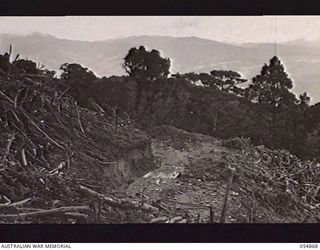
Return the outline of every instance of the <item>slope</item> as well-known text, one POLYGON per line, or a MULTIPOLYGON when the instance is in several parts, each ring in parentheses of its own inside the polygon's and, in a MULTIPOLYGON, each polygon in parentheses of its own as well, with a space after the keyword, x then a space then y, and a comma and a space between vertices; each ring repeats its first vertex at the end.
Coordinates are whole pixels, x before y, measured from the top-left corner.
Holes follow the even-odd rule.
POLYGON ((153 137, 153 152, 159 163, 159 168, 150 172, 130 185, 127 192, 131 195, 150 197, 162 210, 163 215, 153 221, 162 222, 169 221, 172 217, 191 222, 209 223, 210 219, 210 206, 215 215, 214 222, 220 222, 225 200, 226 191, 231 175, 233 180, 228 197, 228 203, 224 221, 228 223, 244 223, 248 222, 263 223, 284 223, 317 222, 319 218, 318 208, 319 198, 318 189, 319 172, 320 166, 309 162, 303 162, 285 150, 272 151, 262 146, 253 147, 247 140, 241 138, 222 141, 209 136, 188 132, 169 126, 154 127, 149 131, 153 137))
MULTIPOLYGON (((5 72, 0 68, 0 199, 0 222, 7 223, 115 223, 125 221, 131 218, 127 211, 130 206, 139 210, 140 204, 133 205, 132 200, 128 200, 121 190, 137 178, 154 168, 153 157, 150 146, 150 139, 146 133, 131 126, 121 127, 115 127, 114 119, 101 109, 94 111, 80 107, 77 103, 68 93, 68 89, 57 79, 52 79, 41 72, 37 75, 25 74, 9 63, 9 72, 5 72), (103 195, 107 195, 106 201, 97 209, 103 195), (117 210, 119 206, 125 207, 126 213, 117 210), (97 196, 91 189, 103 194, 97 196), (105 215, 101 215, 101 211, 109 210, 105 215)), ((131 217, 140 220, 146 215, 141 214, 131 217)))

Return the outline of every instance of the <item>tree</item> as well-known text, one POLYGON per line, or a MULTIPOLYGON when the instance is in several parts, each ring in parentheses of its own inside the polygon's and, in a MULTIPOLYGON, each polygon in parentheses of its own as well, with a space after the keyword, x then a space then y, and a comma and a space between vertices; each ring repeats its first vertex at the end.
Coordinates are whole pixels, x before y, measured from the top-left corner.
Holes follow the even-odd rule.
POLYGON ((94 81, 98 79, 93 72, 86 68, 85 68, 78 64, 71 64, 65 63, 59 68, 63 71, 61 75, 61 79, 65 81, 68 86, 69 87, 72 94, 77 100, 80 104, 81 105, 87 105, 89 99, 91 94, 92 84, 94 81))
POLYGON ((138 48, 131 48, 128 53, 124 60, 123 67, 127 73, 131 76, 135 78, 140 79, 154 80, 162 78, 167 78, 170 72, 170 59, 161 57, 161 53, 157 50, 147 51, 143 45, 138 48))
POLYGON ((272 139, 272 146, 277 147, 279 140, 278 135, 280 136, 277 131, 287 131, 284 127, 283 122, 280 118, 277 124, 278 113, 281 111, 285 113, 288 108, 294 107, 297 102, 295 95, 291 92, 289 90, 293 87, 293 83, 286 72, 284 67, 278 57, 274 56, 270 61, 269 65, 265 64, 262 68, 261 73, 252 79, 252 84, 250 84, 246 91, 248 99, 259 103, 265 105, 266 111, 270 113, 271 123, 270 132, 272 139))
POLYGON ((309 107, 311 98, 310 98, 306 92, 303 93, 303 94, 299 96, 299 103, 297 103, 301 106, 302 106, 303 109, 307 109, 309 107))
POLYGON ((238 89, 237 85, 238 85, 247 81, 246 79, 242 79, 240 74, 236 72, 228 70, 229 71, 223 70, 214 70, 210 72, 212 79, 210 83, 211 86, 216 86, 221 90, 226 92, 237 93, 238 93, 238 89))
POLYGON ((10 66, 10 57, 9 52, 8 54, 7 52, 3 55, 0 54, 0 70, 5 71, 3 72, 8 72, 10 68, 11 64, 10 66))
POLYGON ((198 74, 197 74, 193 72, 188 72, 190 73, 179 74, 181 73, 171 74, 172 78, 179 79, 183 79, 193 84, 197 81, 199 80, 199 78, 198 74))
POLYGON ((211 86, 212 84, 212 78, 210 74, 206 73, 200 73, 196 76, 198 76, 198 80, 200 80, 203 85, 206 86, 211 86))
POLYGON ((21 72, 29 74, 39 74, 40 72, 39 68, 38 70, 37 68, 37 64, 34 62, 30 60, 20 59, 13 63, 14 67, 20 70, 21 72))
POLYGON ((65 63, 60 68, 61 71, 62 69, 61 79, 69 81, 72 80, 80 80, 89 81, 96 80, 97 78, 94 73, 87 68, 85 68, 78 64, 72 63, 73 64, 65 63))
POLYGON ((248 98, 251 100, 274 107, 286 106, 294 104, 296 100, 295 95, 289 91, 293 86, 293 82, 285 71, 284 67, 278 57, 274 56, 270 61, 269 65, 265 64, 262 68, 261 73, 252 79, 252 84, 249 85, 248 90, 248 98))

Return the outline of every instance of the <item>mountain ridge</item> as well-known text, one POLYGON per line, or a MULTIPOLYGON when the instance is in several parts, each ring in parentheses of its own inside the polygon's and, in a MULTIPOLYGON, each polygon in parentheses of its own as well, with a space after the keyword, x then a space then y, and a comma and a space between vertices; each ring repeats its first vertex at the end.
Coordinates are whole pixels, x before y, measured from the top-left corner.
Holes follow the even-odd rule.
MULTIPOLYGON (((124 75, 125 73, 121 65, 124 58, 130 48, 143 45, 149 49, 157 49, 166 57, 170 58, 172 62, 172 73, 200 72, 209 72, 214 69, 227 69, 237 71, 250 80, 254 76, 259 73, 263 64, 268 62, 275 53, 275 45, 271 43, 234 44, 196 37, 148 36, 135 36, 97 41, 84 41, 64 39, 41 33, 35 33, 23 36, 15 34, 11 35, 5 34, 0 34, 0 52, 8 51, 9 44, 13 45, 14 54, 19 53, 22 58, 27 57, 32 60, 43 63, 47 68, 57 70, 64 63, 79 63, 91 69, 99 76, 124 75)), ((277 54, 283 61, 288 72, 294 81, 295 86, 293 90, 297 94, 301 94, 306 91, 311 95, 313 103, 320 101, 320 94, 317 86, 320 75, 318 71, 318 63, 320 63, 320 41, 303 41, 299 39, 277 44, 277 54)))

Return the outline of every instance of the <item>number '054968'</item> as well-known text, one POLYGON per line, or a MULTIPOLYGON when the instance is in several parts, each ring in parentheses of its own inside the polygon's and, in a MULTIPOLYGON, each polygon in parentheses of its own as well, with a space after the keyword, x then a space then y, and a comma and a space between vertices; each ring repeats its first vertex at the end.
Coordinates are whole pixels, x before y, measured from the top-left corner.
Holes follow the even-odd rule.
POLYGON ((313 249, 318 248, 318 244, 300 244, 300 248, 312 248, 313 249))

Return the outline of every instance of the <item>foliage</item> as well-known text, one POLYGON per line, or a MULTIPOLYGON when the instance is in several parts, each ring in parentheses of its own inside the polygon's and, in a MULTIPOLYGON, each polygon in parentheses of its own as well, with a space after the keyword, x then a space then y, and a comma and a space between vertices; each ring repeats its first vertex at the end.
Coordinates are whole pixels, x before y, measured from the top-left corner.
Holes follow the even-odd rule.
POLYGON ((161 57, 160 52, 157 50, 147 51, 143 45, 138 48, 131 48, 128 53, 124 59, 123 67, 128 74, 132 77, 138 79, 142 79, 153 80, 161 78, 167 78, 170 72, 170 59, 161 57))
POLYGON ((179 79, 183 79, 188 81, 193 84, 201 83, 203 86, 218 89, 222 91, 230 93, 239 94, 241 93, 241 90, 236 86, 247 81, 246 79, 242 79, 240 74, 236 72, 232 71, 220 70, 214 70, 209 73, 211 74, 205 73, 197 73, 191 72, 183 74, 177 74, 173 75, 174 78, 179 79))
POLYGON ((227 70, 214 70, 209 73, 197 73, 191 72, 183 74, 177 73, 168 78, 168 72, 164 68, 169 69, 169 65, 164 62, 168 60, 160 57, 160 53, 156 52, 151 53, 142 46, 138 49, 133 47, 126 56, 124 66, 129 74, 129 76, 103 78, 98 80, 90 70, 78 65, 64 65, 65 72, 61 78, 68 83, 74 95, 81 104, 91 108, 89 101, 90 97, 111 114, 115 108, 123 115, 129 116, 143 128, 154 125, 167 124, 189 131, 212 135, 219 138, 231 138, 238 137, 249 138, 254 145, 263 144, 268 147, 285 148, 303 158, 314 158, 318 151, 319 143, 317 135, 320 129, 319 112, 318 108, 309 107, 310 99, 306 93, 297 98, 291 91, 293 84, 280 60, 276 57, 272 58, 269 64, 262 67, 261 73, 254 78, 248 88, 243 89, 236 86, 247 81, 239 73, 227 70), (310 145, 316 150, 307 150, 310 145), (151 54, 154 60, 147 60, 151 54), (167 67, 160 66, 162 61, 167 67))
POLYGON ((270 105, 274 107, 278 107, 282 105, 292 105, 296 100, 294 94, 288 91, 293 87, 293 83, 286 72, 284 67, 278 57, 274 56, 270 61, 269 65, 265 64, 262 68, 261 73, 252 79, 252 84, 249 85, 248 92, 248 98, 251 100, 257 101, 262 104, 266 104, 270 105))
POLYGON ((60 68, 61 71, 62 69, 61 79, 69 81, 72 80, 76 80, 91 81, 97 79, 97 78, 93 72, 86 68, 85 68, 78 64, 72 63, 73 64, 65 63, 60 68))
POLYGON ((61 71, 62 69, 61 79, 64 80, 67 85, 70 89, 72 94, 78 101, 81 105, 88 105, 88 101, 90 97, 92 88, 92 85, 91 87, 93 81, 98 79, 93 72, 86 68, 85 68, 78 64, 72 63, 74 64, 64 63, 60 68, 61 71))
POLYGON ((237 85, 241 84, 247 81, 246 79, 242 79, 240 74, 236 72, 228 70, 229 71, 223 70, 214 70, 210 72, 210 73, 212 77, 212 83, 213 85, 218 87, 220 90, 228 92, 237 94, 239 92, 238 89, 237 85))
POLYGON ((34 62, 30 60, 20 59, 13 63, 14 67, 20 70, 21 72, 29 74, 39 74, 40 70, 37 68, 37 64, 34 62))
POLYGON ((3 54, 5 55, 0 55, 0 70, 2 70, 2 71, 7 73, 9 70, 11 65, 10 64, 10 55, 7 53, 3 54))

